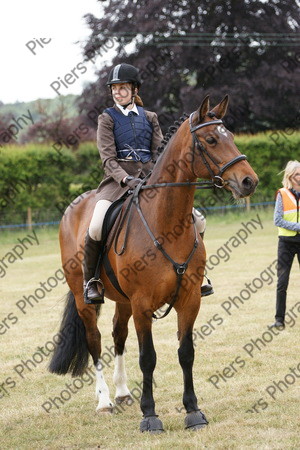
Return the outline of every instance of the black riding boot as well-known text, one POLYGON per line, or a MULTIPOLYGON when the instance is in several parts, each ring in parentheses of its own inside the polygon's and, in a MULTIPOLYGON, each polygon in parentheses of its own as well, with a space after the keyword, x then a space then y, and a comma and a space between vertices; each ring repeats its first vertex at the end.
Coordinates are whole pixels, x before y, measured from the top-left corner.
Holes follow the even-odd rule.
POLYGON ((85 242, 84 253, 85 255, 83 264, 84 274, 84 300, 86 304, 93 304, 104 303, 104 290, 102 289, 101 295, 98 291, 97 286, 98 279, 97 281, 94 277, 102 245, 101 241, 96 241, 91 238, 88 231, 85 238, 85 242))
POLYGON ((210 279, 209 279, 206 277, 208 284, 202 285, 201 288, 201 297, 212 295, 214 292, 210 279))
MULTIPOLYGON (((211 284, 211 281, 206 277, 208 284, 202 285, 201 288, 201 297, 212 295, 214 292, 213 288, 211 284)), ((200 235, 203 241, 204 236, 204 232, 203 231, 200 235)))

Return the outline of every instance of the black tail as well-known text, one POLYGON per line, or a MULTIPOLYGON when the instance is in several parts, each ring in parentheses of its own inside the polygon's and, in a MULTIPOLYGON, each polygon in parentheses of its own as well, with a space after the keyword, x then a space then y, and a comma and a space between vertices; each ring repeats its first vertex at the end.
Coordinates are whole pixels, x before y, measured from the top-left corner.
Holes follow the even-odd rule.
POLYGON ((78 314, 73 293, 70 290, 67 295, 65 308, 59 332, 57 336, 57 344, 49 365, 49 371, 58 374, 63 375, 69 372, 74 376, 82 375, 88 364, 88 359, 89 355, 84 324, 78 314))

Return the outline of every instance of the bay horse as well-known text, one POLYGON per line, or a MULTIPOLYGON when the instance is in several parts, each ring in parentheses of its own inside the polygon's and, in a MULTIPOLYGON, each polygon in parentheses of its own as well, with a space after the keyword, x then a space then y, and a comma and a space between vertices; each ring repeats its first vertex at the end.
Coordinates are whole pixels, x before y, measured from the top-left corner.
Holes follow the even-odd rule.
MULTIPOLYGON (((196 429, 206 426, 208 422, 199 408, 193 385, 193 375, 194 349, 192 336, 194 323, 199 311, 201 300, 201 289, 206 257, 203 241, 196 233, 192 211, 197 179, 212 180, 208 184, 231 191, 235 198, 242 198, 253 193, 258 182, 256 174, 234 143, 232 133, 225 128, 222 121, 228 105, 228 95, 210 111, 208 95, 198 109, 182 122, 165 147, 146 183, 138 186, 133 194, 134 200, 131 205, 126 227, 120 227, 108 252, 108 258, 117 283, 113 283, 102 266, 100 276, 104 284, 106 298, 115 301, 115 313, 113 319, 113 336, 115 352, 115 365, 113 380, 116 387, 115 403, 132 401, 130 390, 127 388, 124 355, 125 344, 128 333, 128 321, 132 315, 139 345, 139 362, 143 377, 143 384, 140 405, 143 415, 139 430, 159 433, 163 431, 163 424, 156 414, 153 393, 153 373, 157 362, 152 336, 152 314, 164 305, 173 306, 177 313, 179 346, 178 355, 183 374, 183 403, 186 410, 185 428, 196 429), (120 246, 122 242, 126 244, 120 252, 120 246)), ((60 330, 61 340, 54 351, 49 368, 51 372, 62 374, 69 372, 74 376, 82 374, 87 367, 89 354, 91 354, 95 367, 96 378, 97 412, 113 412, 113 405, 104 376, 105 363, 101 358, 101 336, 97 326, 100 305, 85 305, 83 293, 83 276, 81 264, 75 264, 74 255, 82 254, 84 239, 97 199, 97 194, 95 190, 81 196, 81 200, 68 207, 60 225, 60 240, 62 264, 70 291, 68 295, 60 330)))

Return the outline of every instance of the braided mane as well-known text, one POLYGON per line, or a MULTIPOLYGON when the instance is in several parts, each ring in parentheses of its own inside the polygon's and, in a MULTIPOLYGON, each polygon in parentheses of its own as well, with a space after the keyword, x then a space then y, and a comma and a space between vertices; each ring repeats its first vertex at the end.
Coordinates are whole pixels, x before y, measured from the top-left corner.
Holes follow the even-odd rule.
POLYGON ((174 124, 169 127, 167 132, 164 136, 162 141, 161 142, 162 145, 157 148, 158 154, 160 155, 164 150, 166 146, 170 139, 173 135, 178 129, 183 122, 190 116, 184 112, 183 114, 179 119, 174 122, 174 124))

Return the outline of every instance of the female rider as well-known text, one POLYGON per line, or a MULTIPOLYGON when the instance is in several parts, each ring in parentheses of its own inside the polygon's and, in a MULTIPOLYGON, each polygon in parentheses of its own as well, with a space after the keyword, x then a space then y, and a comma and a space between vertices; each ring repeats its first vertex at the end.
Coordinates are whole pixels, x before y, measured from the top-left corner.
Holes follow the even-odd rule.
MULTIPOLYGON (((99 117, 98 121, 97 142, 105 175, 98 189, 98 199, 85 240, 84 277, 84 297, 86 303, 102 303, 103 299, 97 288, 97 281, 93 278, 95 273, 101 247, 101 241, 102 225, 105 214, 111 203, 124 195, 128 190, 136 187, 142 179, 151 171, 158 156, 157 149, 163 138, 156 113, 144 110, 142 101, 138 94, 141 83, 137 69, 131 65, 123 63, 114 67, 109 74, 107 84, 110 88, 114 102, 114 106, 105 110, 99 117)), ((204 217, 194 215, 198 231, 203 233, 205 228, 205 221, 204 217)), ((209 295, 208 291, 212 291, 211 286, 202 286, 202 295, 209 295)))

